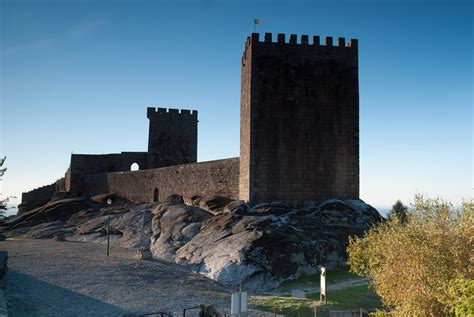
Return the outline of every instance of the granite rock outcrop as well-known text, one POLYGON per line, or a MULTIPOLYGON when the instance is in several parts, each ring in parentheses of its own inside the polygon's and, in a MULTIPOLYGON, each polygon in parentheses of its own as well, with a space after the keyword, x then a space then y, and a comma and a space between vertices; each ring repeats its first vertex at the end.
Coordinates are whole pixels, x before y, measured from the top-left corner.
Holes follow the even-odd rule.
POLYGON ((42 239, 50 239, 58 235, 64 235, 67 240, 105 243, 110 220, 111 242, 139 250, 148 250, 146 258, 151 254, 154 258, 178 263, 230 287, 235 287, 241 282, 247 288, 257 290, 271 289, 286 280, 295 278, 303 274, 316 273, 320 265, 332 268, 345 266, 348 237, 352 235, 360 235, 382 219, 377 210, 359 200, 329 200, 302 208, 295 208, 276 202, 248 206, 245 202, 217 197, 205 197, 191 205, 182 204, 178 196, 163 203, 148 203, 138 204, 114 197, 115 202, 111 205, 104 204, 105 197, 69 198, 52 202, 16 217, 0 221, 0 232, 8 237, 20 237, 42 239))

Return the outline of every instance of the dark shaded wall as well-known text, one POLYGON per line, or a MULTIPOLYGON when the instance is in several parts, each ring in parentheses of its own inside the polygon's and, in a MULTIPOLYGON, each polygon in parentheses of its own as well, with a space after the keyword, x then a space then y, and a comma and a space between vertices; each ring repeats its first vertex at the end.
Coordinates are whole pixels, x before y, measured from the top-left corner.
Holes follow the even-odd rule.
POLYGON ((64 191, 65 191, 69 192, 71 189, 71 167, 70 165, 66 172, 64 178, 64 191))
MULTIPOLYGON (((42 206, 51 200, 53 196, 56 191, 57 186, 57 182, 51 184, 43 186, 27 192, 22 193, 21 203, 18 207, 18 214, 21 214, 25 212, 36 208, 42 206)), ((59 183, 62 179, 58 181, 59 183)))
POLYGON ((150 121, 149 125, 148 160, 148 168, 156 168, 197 162, 197 133, 198 115, 197 111, 160 108, 149 107, 147 110, 147 116, 150 121))
POLYGON ((239 158, 230 158, 221 160, 182 165, 146 170, 130 172, 119 172, 105 174, 87 175, 85 178, 85 187, 88 194, 93 195, 101 193, 113 192, 133 202, 149 202, 157 200, 162 201, 172 194, 179 194, 185 197, 216 195, 226 196, 234 199, 238 199, 239 187, 239 158))
POLYGON ((66 191, 65 186, 65 178, 62 178, 57 181, 56 180, 55 187, 55 193, 58 192, 64 192, 66 191))
POLYGON ((302 36, 299 44, 296 35, 291 35, 287 43, 284 34, 279 34, 276 42, 272 42, 272 34, 266 33, 264 41, 259 41, 259 34, 253 34, 247 41, 242 59, 241 96, 241 139, 240 198, 251 202, 282 201, 294 205, 332 198, 346 199, 359 197, 359 111, 358 56, 357 40, 351 40, 347 46, 342 37, 334 47, 331 38, 327 38, 325 45, 320 45, 318 37, 314 37, 310 44, 307 36, 302 36))
POLYGON ((65 176, 65 189, 72 192, 81 193, 85 192, 84 181, 85 176, 89 174, 93 174, 123 171, 130 171, 132 163, 137 163, 140 169, 147 169, 147 152, 122 152, 118 154, 72 154, 70 166, 65 176))

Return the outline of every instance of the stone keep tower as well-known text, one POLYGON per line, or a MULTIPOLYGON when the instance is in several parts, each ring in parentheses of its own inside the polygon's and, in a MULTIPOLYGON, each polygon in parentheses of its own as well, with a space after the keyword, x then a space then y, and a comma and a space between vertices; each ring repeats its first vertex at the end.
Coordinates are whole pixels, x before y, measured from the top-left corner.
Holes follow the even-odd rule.
POLYGON ((247 39, 241 63, 241 83, 240 198, 253 203, 279 201, 298 206, 309 202, 332 198, 345 199, 357 199, 359 195, 359 98, 358 75, 358 40, 352 40, 346 45, 344 38, 339 38, 335 46, 331 37, 326 38, 325 44, 321 46, 319 36, 313 36, 311 43, 306 35, 302 35, 299 44, 296 35, 291 35, 288 44, 284 34, 278 34, 277 41, 273 42, 271 33, 266 33, 263 42, 259 38, 259 34, 254 33, 247 39))
POLYGON ((147 168, 149 169, 197 162, 197 131, 198 115, 197 111, 159 108, 147 107, 147 117, 150 121, 149 130, 147 168))

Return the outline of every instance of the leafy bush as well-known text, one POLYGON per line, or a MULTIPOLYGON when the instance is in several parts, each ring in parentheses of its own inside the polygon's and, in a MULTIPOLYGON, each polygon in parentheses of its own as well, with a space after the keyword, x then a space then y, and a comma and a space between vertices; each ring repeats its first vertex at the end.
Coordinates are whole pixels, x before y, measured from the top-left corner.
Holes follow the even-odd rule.
POLYGON ((352 272, 369 278, 373 287, 382 300, 385 306, 390 307, 394 315, 408 316, 437 316, 449 314, 474 315, 472 296, 474 273, 473 257, 474 243, 474 202, 467 202, 455 210, 452 205, 440 199, 426 199, 417 195, 413 207, 407 215, 406 221, 403 225, 397 216, 371 230, 363 238, 351 237, 348 248, 350 268, 352 272))

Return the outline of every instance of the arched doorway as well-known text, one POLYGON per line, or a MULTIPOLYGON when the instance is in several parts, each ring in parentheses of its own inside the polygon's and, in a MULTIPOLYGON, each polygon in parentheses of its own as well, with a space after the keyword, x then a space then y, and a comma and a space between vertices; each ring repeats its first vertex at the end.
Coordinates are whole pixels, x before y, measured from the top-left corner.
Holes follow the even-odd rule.
POLYGON ((154 197, 153 201, 156 202, 160 201, 159 200, 159 193, 158 188, 155 188, 154 191, 154 197))
POLYGON ((133 163, 130 167, 130 171, 138 171, 140 168, 138 164, 139 163, 134 162, 136 163, 133 163))

